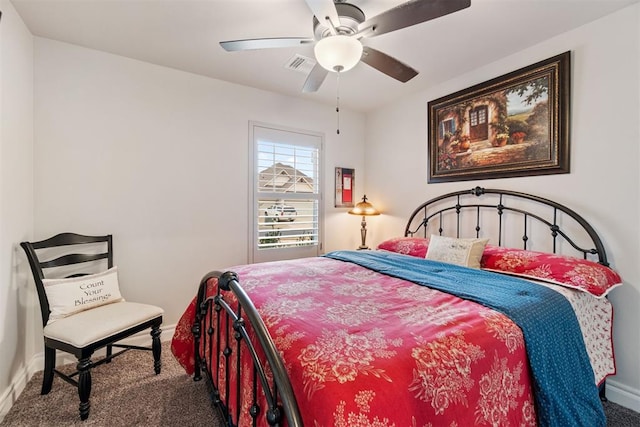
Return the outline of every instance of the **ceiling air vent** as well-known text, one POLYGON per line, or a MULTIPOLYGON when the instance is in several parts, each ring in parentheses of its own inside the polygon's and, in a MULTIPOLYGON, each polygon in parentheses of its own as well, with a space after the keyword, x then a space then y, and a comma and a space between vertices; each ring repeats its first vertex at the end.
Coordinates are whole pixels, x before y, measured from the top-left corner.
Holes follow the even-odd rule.
POLYGON ((308 74, 312 70, 316 63, 316 60, 297 54, 296 54, 290 58, 284 66, 287 70, 288 69, 308 74))

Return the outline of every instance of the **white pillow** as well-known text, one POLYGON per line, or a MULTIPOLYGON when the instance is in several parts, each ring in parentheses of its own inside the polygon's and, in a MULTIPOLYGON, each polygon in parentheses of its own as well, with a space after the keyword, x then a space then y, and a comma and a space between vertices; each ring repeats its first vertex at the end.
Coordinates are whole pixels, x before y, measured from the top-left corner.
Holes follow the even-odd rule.
POLYGON ((105 272, 66 279, 42 279, 51 311, 49 317, 48 324, 62 318, 67 317, 78 312, 114 302, 124 301, 119 290, 117 267, 113 267, 105 272))
POLYGON ((479 269, 484 248, 489 239, 462 239, 447 237, 432 234, 425 258, 427 259, 479 269))

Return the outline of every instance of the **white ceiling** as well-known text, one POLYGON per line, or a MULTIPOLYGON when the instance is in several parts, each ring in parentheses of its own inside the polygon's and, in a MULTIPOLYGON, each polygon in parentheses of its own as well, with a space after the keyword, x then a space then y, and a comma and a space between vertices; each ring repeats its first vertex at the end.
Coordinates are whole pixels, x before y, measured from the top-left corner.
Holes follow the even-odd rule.
MULTIPOLYGON (((226 53, 217 43, 224 40, 273 37, 312 37, 312 14, 304 0, 10 0, 33 35, 61 41, 244 85, 334 105, 337 92, 336 75, 331 72, 317 93, 305 94, 300 92, 307 75, 283 67, 297 53, 313 59, 312 46, 226 53)), ((471 7, 447 16, 366 40, 365 44, 382 51, 415 68, 421 74, 406 83, 401 83, 362 63, 340 76, 340 104, 361 111, 371 110, 404 95, 425 89, 618 10, 640 0, 471 0, 471 7)), ((352 4, 359 6, 368 19, 406 0, 350 0, 352 4)))

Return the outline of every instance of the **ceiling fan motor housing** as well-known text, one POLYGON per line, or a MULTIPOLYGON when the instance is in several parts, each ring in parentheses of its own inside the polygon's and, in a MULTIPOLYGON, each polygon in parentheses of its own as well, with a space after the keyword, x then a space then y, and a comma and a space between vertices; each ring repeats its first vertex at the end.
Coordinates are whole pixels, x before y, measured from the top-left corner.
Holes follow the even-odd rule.
MULTIPOLYGON (((352 35, 358 32, 358 25, 365 21, 365 13, 358 7, 349 3, 341 2, 336 2, 335 5, 341 25, 335 28, 337 34, 342 35, 352 35)), ((320 40, 328 36, 332 35, 331 26, 329 22, 320 22, 314 15, 313 20, 314 37, 316 40, 320 40)))

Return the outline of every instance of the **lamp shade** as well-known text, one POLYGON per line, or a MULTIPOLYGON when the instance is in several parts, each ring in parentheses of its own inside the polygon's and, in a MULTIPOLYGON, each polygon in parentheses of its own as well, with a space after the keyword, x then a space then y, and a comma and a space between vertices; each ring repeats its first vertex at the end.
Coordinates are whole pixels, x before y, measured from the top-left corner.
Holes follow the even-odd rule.
POLYGON ((360 61, 363 51, 363 47, 360 41, 356 38, 343 35, 327 36, 319 41, 315 44, 314 50, 316 59, 321 66, 329 71, 338 72, 348 71, 352 68, 360 61))
POLYGON ((372 204, 367 201, 366 195, 364 195, 362 201, 357 203, 350 211, 348 211, 349 214, 365 216, 373 216, 381 213, 375 209, 372 204))

